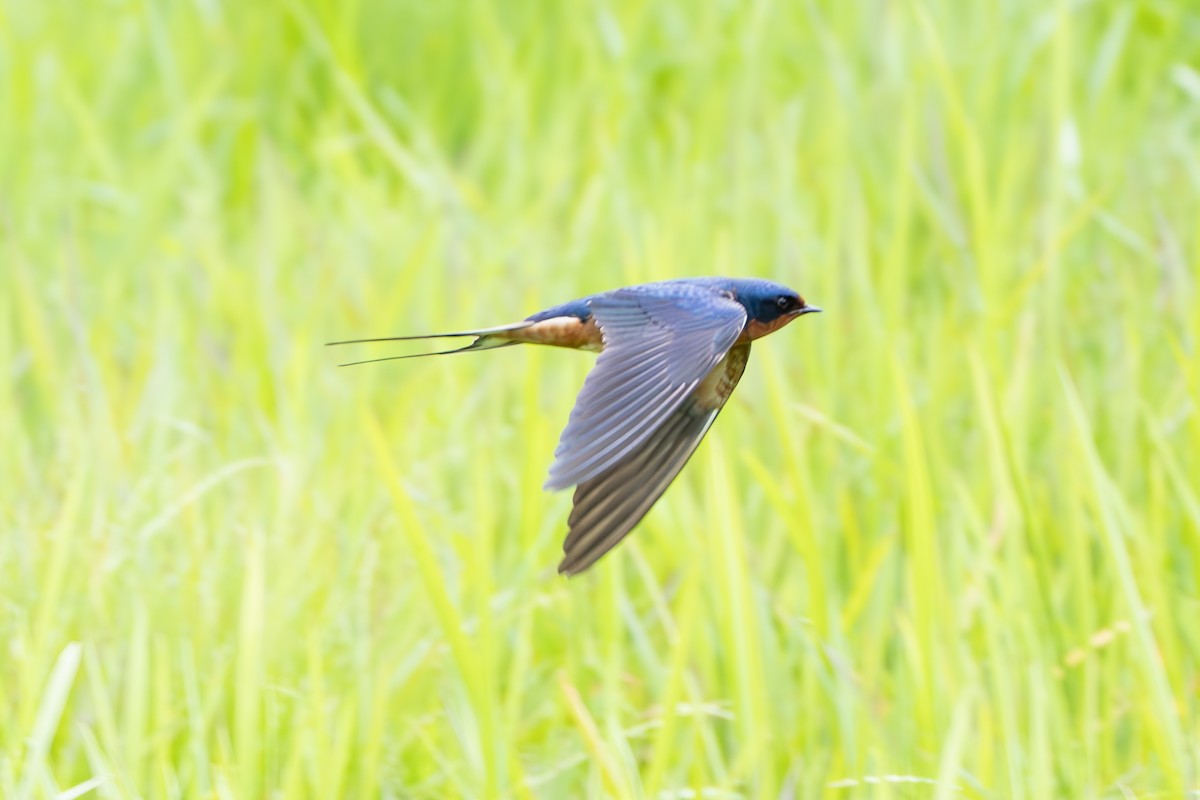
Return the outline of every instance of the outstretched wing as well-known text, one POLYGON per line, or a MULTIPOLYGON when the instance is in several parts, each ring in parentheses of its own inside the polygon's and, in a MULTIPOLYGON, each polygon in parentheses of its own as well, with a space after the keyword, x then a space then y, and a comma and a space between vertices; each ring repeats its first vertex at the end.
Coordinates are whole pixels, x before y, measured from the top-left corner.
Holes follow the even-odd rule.
POLYGON ((746 324, 746 314, 742 304, 708 287, 683 284, 659 284, 621 289, 592 298, 591 310, 603 335, 604 348, 579 395, 560 439, 545 487, 552 490, 583 483, 610 469, 642 444, 677 411, 734 344, 746 324))
POLYGON ((575 491, 573 509, 569 519, 569 533, 563 545, 564 557, 558 568, 559 573, 575 574, 586 569, 624 538, 648 511, 687 462, 739 381, 748 359, 750 344, 735 346, 660 427, 609 470, 580 484, 575 491))

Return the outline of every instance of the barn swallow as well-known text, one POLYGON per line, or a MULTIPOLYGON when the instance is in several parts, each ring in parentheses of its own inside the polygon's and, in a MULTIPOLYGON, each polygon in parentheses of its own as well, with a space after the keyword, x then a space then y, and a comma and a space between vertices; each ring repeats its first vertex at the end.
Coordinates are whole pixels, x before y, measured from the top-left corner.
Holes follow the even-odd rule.
POLYGON ((552 491, 576 486, 558 573, 570 575, 585 571, 634 528, 681 470, 728 399, 745 369, 752 341, 773 332, 802 315, 822 311, 785 286, 764 280, 700 277, 636 285, 592 295, 541 311, 513 324, 450 333, 345 341, 334 344, 472 337, 471 343, 456 349, 351 362, 357 364, 432 355, 467 352, 531 343, 595 351, 601 354, 587 376, 556 449, 545 488, 552 491))

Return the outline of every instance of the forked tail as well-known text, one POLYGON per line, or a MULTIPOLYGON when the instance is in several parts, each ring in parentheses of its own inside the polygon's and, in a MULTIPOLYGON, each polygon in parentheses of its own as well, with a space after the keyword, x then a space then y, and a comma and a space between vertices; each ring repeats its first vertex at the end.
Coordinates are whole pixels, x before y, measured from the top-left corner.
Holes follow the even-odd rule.
POLYGON ((527 328, 535 323, 523 321, 517 323, 476 330, 413 336, 403 336, 329 342, 326 346, 397 341, 412 341, 443 338, 453 338, 474 337, 474 340, 465 346, 448 350, 376 358, 343 363, 338 366, 350 366, 362 364, 429 356, 450 354, 498 348, 520 343, 506 337, 505 334, 527 328))

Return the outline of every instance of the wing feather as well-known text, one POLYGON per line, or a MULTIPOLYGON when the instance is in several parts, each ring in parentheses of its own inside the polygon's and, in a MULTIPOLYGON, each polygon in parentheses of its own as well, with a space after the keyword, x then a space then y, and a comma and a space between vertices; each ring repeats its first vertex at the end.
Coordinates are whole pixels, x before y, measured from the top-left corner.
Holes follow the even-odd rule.
POLYGON ((733 348, 688 397, 648 438, 607 471, 579 484, 574 495, 574 504, 569 520, 569 532, 563 545, 564 557, 558 569, 560 573, 575 574, 586 569, 624 538, 644 516, 682 469, 712 424, 743 373, 749 354, 749 343, 733 348))
POLYGON ((682 404, 736 342, 746 323, 746 311, 737 301, 709 287, 684 284, 661 285, 624 288, 591 298, 590 307, 604 338, 604 348, 584 384, 555 453, 545 488, 558 489, 580 484, 610 469, 655 432, 682 404))

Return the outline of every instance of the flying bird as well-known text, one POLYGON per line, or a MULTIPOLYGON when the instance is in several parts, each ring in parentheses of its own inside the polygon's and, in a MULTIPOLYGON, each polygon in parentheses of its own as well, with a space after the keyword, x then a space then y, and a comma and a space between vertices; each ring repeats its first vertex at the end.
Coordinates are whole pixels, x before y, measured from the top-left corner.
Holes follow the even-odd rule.
POLYGON ((822 311, 789 288, 767 280, 699 277, 635 285, 588 296, 535 313, 521 321, 495 327, 422 336, 400 336, 329 343, 335 345, 374 342, 470 337, 473 341, 457 349, 356 361, 342 366, 431 355, 468 352, 531 343, 597 351, 601 354, 586 379, 560 438, 545 486, 548 491, 576 487, 559 572, 571 576, 587 569, 631 532, 679 473, 734 390, 747 364, 751 343, 805 314, 822 311))

